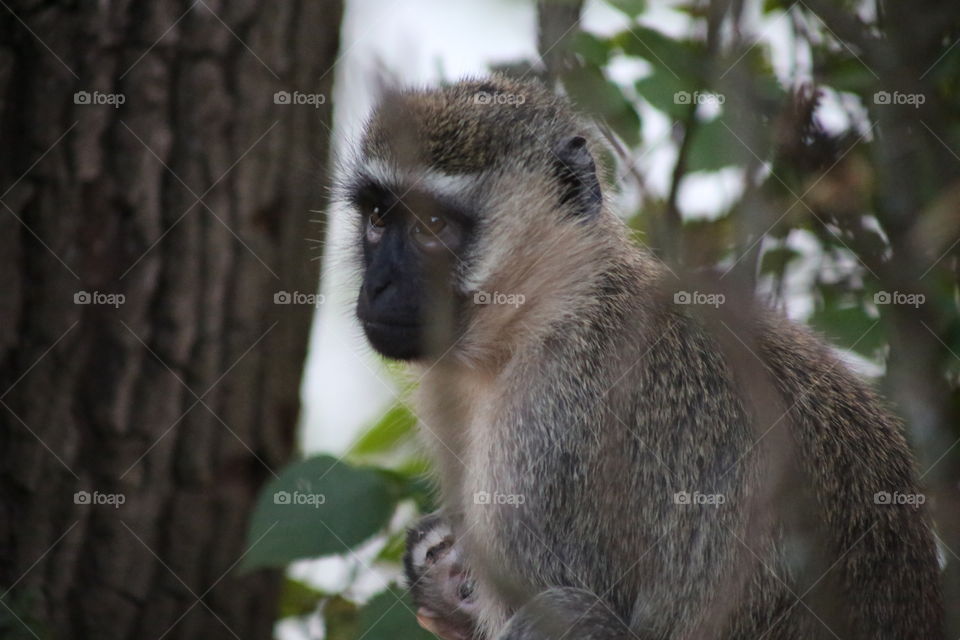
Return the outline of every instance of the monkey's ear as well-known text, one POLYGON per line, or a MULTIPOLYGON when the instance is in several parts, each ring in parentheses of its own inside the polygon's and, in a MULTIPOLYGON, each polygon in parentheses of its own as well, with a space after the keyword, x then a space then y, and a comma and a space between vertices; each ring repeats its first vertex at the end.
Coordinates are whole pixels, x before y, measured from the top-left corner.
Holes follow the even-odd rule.
POLYGON ((562 139, 554 151, 557 173, 561 189, 561 204, 572 204, 577 216, 587 218, 597 215, 602 207, 602 194, 594 160, 587 147, 587 140, 582 136, 576 135, 562 139))

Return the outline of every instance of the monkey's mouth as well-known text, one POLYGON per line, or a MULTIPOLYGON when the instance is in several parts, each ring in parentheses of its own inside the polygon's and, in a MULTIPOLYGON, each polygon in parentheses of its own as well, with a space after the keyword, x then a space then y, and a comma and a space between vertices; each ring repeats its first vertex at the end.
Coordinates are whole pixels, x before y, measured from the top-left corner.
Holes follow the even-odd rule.
POLYGON ((377 352, 386 357, 399 360, 407 360, 420 357, 422 350, 422 326, 418 324, 412 324, 365 320, 361 322, 366 336, 371 345, 377 352))
POLYGON ((363 321, 364 328, 376 331, 419 331, 420 324, 399 323, 393 322, 369 321, 363 321))

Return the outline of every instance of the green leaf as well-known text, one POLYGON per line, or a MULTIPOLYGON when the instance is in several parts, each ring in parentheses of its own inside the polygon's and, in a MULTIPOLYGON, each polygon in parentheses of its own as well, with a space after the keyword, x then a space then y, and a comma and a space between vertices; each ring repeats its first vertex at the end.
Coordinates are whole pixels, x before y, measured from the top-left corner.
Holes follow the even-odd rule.
POLYGON ((823 78, 823 83, 838 91, 847 91, 866 96, 868 100, 872 100, 872 93, 877 84, 877 79, 864 64, 854 57, 841 58, 835 55, 824 55, 822 67, 819 71, 818 75, 823 78))
POLYGON ((326 632, 324 636, 326 640, 354 640, 361 637, 358 631, 359 617, 359 609, 356 604, 340 596, 334 596, 326 600, 323 607, 323 619, 326 632))
POLYGON ((345 552, 382 530, 388 522, 401 495, 396 478, 374 469, 354 467, 330 456, 319 456, 290 465, 261 492, 248 531, 248 551, 241 565, 243 570, 267 567, 282 567, 297 559, 345 552))
POLYGON ((308 615, 316 610, 318 603, 327 595, 322 592, 301 581, 286 577, 281 594, 279 605, 279 618, 308 615))
POLYGON ((681 97, 685 93, 690 96, 697 90, 693 82, 676 77, 664 69, 655 68, 651 74, 639 80, 635 85, 637 92, 653 107, 663 112, 674 119, 685 119, 690 109, 689 103, 684 102, 681 97))
POLYGON ((707 122, 698 122, 693 128, 691 141, 687 157, 687 171, 715 171, 734 164, 744 164, 747 160, 745 154, 749 153, 725 125, 719 117, 707 122))
POLYGON ((405 592, 397 586, 391 586, 384 592, 376 596, 361 609, 359 627, 357 637, 366 640, 395 640, 399 638, 406 640, 436 640, 434 636, 421 628, 416 621, 412 603, 405 592))
POLYGON ((587 32, 582 31, 578 31, 574 36, 572 47, 574 51, 583 57, 585 61, 597 66, 604 66, 609 62, 612 46, 610 42, 587 32))
POLYGON ((879 349, 884 345, 884 331, 881 325, 874 326, 878 319, 870 317, 862 306, 842 306, 838 303, 828 303, 818 307, 810 319, 811 325, 828 336, 830 342, 843 349, 852 350, 868 358, 875 358, 879 349))
POLYGON ((365 433, 351 449, 351 455, 359 457, 385 452, 390 450, 412 433, 416 425, 417 420, 407 405, 399 403, 388 410, 374 426, 365 433))
POLYGON ((403 499, 412 499, 421 513, 430 513, 439 507, 434 501, 435 491, 435 485, 424 471, 418 469, 413 474, 402 471, 396 471, 398 490, 403 499))
POLYGON ((800 253, 787 247, 778 247, 764 252, 761 261, 761 273, 783 274, 787 266, 792 260, 801 256, 800 253))
POLYGON ((631 18, 634 18, 645 11, 646 7, 646 0, 608 0, 608 3, 615 8, 631 18))
POLYGON ((611 41, 627 55, 643 58, 656 68, 666 71, 671 76, 683 82, 698 86, 702 85, 702 75, 705 67, 704 60, 705 52, 702 44, 688 40, 675 39, 651 28, 640 25, 634 25, 613 37, 611 41))
POLYGON ((640 119, 632 102, 625 97, 617 85, 609 81, 598 67, 585 66, 573 70, 564 76, 564 84, 574 102, 583 109, 593 114, 613 129, 628 146, 638 146, 640 141, 640 119))
POLYGON ((387 543, 377 556, 377 560, 397 563, 401 562, 404 553, 406 549, 406 531, 400 531, 390 535, 387 543))
POLYGON ((405 461, 393 469, 395 471, 403 476, 410 478, 422 477, 430 474, 430 463, 423 455, 419 455, 405 461))

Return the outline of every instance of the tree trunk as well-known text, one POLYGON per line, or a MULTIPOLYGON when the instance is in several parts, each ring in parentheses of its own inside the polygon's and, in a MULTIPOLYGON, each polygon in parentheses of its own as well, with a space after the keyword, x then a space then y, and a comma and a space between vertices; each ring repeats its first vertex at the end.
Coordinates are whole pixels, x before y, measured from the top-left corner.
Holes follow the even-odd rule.
POLYGON ((275 616, 279 574, 266 572, 237 577, 235 567, 246 551, 246 524, 256 493, 292 452, 302 369, 313 308, 300 297, 287 305, 281 292, 312 294, 317 290, 319 257, 310 240, 323 238, 322 208, 331 116, 330 99, 342 7, 340 0, 188 0, 5 1, 0 12, 0 510, 0 637, 78 638, 269 638, 275 616))

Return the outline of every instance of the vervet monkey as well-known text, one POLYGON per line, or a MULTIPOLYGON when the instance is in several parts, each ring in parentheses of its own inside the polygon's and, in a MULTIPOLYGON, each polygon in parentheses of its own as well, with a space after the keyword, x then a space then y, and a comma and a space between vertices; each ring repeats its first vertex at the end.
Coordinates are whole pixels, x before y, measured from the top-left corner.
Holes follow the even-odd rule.
MULTIPOLYGON (((356 314, 371 345, 385 357, 412 362, 422 379, 417 411, 436 474, 444 522, 476 585, 470 600, 478 639, 596 638, 677 639, 833 638, 927 640, 943 637, 938 560, 924 505, 882 497, 919 495, 910 453, 899 425, 873 393, 818 339, 779 315, 744 304, 742 324, 717 323, 680 299, 679 284, 661 262, 630 240, 627 228, 607 204, 596 159, 603 148, 593 128, 562 99, 540 85, 494 77, 430 89, 390 91, 373 113, 354 157, 345 163, 340 195, 355 210, 362 271, 356 314), (796 479, 799 491, 782 492, 785 477, 796 479)), ((440 584, 430 592, 450 594, 450 584, 440 584)), ((432 579, 449 580, 451 573, 427 573, 432 579)))

